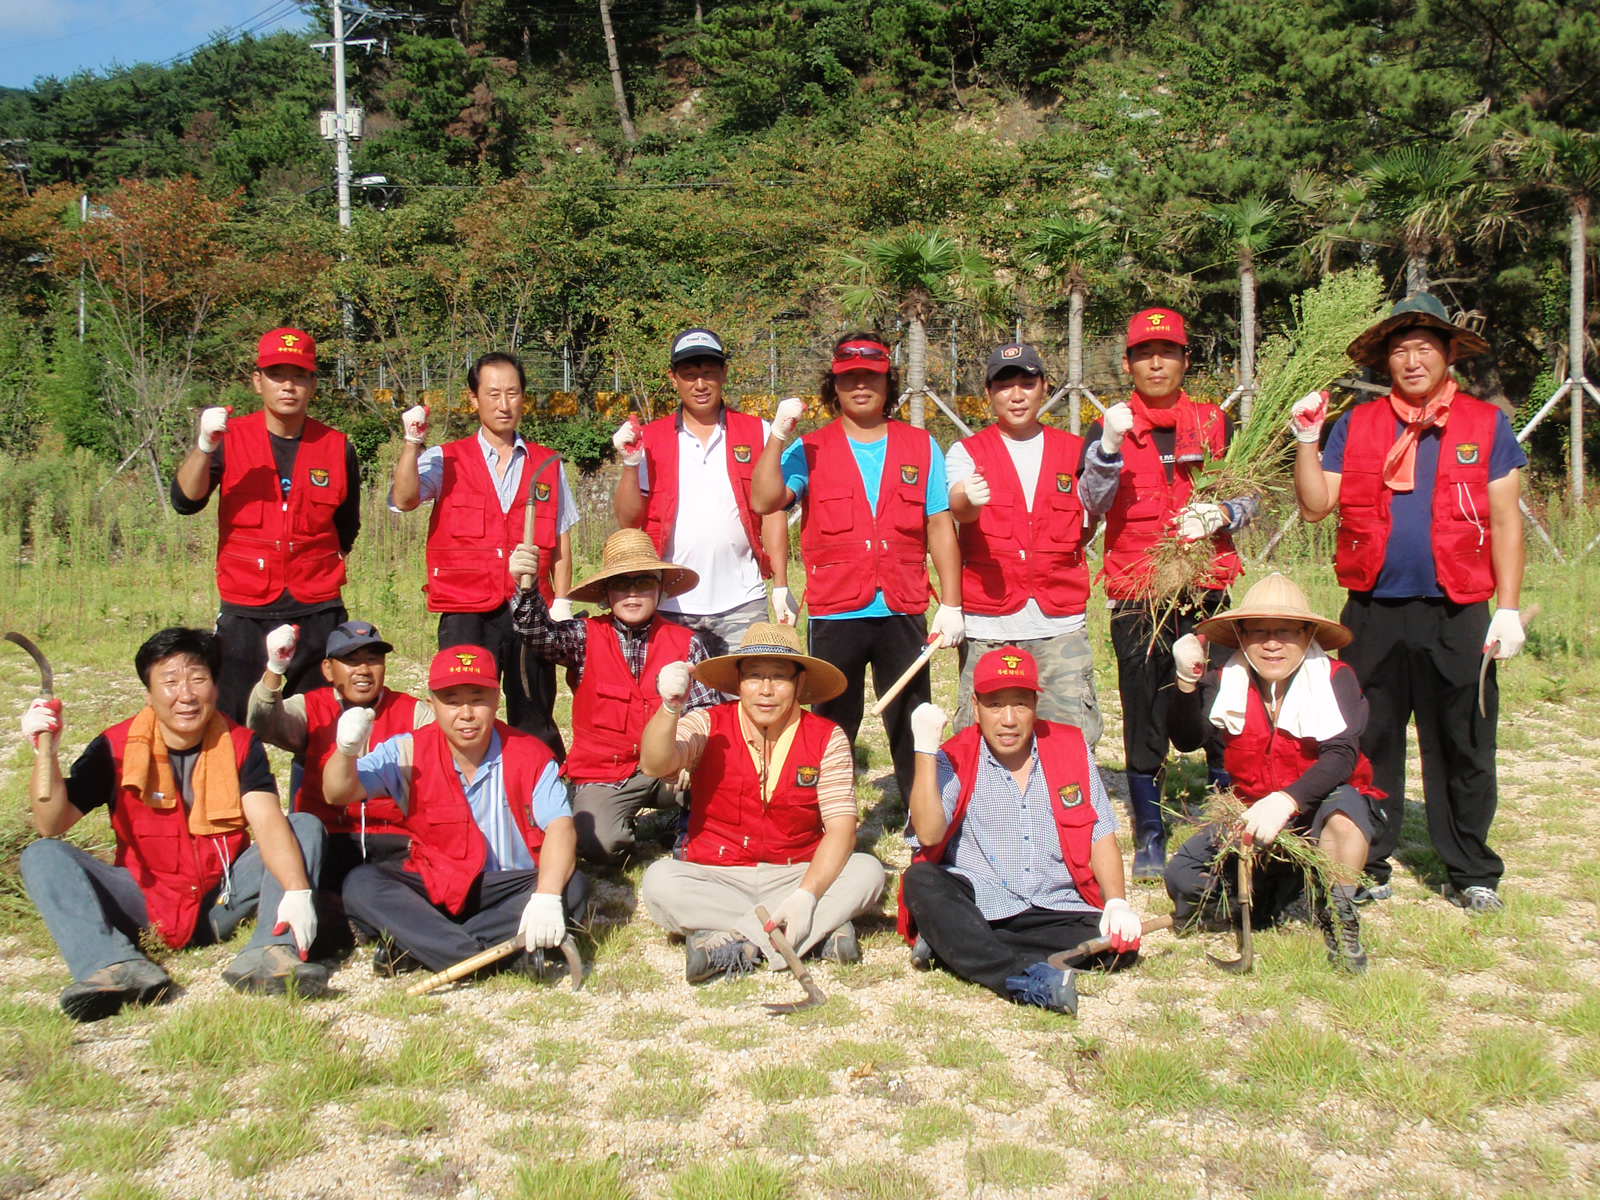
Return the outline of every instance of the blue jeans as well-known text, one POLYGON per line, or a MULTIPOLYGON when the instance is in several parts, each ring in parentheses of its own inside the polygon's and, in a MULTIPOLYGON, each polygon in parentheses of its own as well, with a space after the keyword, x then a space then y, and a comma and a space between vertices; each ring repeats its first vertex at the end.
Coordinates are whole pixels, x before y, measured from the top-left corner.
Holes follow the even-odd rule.
MULTIPOLYGON (((69 842, 49 837, 29 844, 21 855, 20 870, 27 892, 43 918, 75 980, 82 981, 108 965, 145 957, 139 946, 140 933, 151 924, 144 896, 128 869, 109 865, 69 842)), ((232 887, 226 903, 205 905, 189 945, 205 945, 224 939, 243 919, 260 910, 267 918, 259 921, 247 950, 272 944, 293 945, 293 934, 272 935, 276 912, 284 891, 279 881, 266 870, 259 848, 253 845, 231 866, 232 887)), ((321 821, 307 812, 288 815, 314 891, 320 867, 325 834, 321 821)))

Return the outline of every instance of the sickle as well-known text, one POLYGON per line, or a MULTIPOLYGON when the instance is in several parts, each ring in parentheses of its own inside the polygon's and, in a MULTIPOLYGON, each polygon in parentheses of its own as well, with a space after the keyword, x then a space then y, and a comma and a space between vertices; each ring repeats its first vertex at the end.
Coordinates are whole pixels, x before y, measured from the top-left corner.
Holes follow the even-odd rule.
POLYGON ((38 668, 41 676, 40 695, 45 698, 53 698, 53 671, 47 658, 35 643, 25 635, 15 632, 6 632, 3 636, 5 640, 12 642, 20 647, 32 657, 38 668))
MULTIPOLYGON (((528 487, 524 521, 524 542, 533 542, 536 498, 536 480, 551 464, 560 462, 560 454, 552 453, 537 466, 528 476, 528 487)), ((529 654, 527 642, 522 640, 519 657, 520 679, 524 696, 531 697, 529 654)), ((537 576, 526 576, 522 582, 523 587, 538 587, 537 576)), ((559 509, 559 492, 556 502, 559 509)))

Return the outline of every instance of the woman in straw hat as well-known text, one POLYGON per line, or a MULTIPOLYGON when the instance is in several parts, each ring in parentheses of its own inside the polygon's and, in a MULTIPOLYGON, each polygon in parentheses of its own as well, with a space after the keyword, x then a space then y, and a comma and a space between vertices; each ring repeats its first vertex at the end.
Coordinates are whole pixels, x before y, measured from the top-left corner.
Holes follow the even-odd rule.
POLYGON ((748 629, 737 651, 698 664, 668 663, 657 679, 662 704, 645 728, 640 757, 641 769, 661 779, 691 771, 690 822, 682 859, 659 859, 646 871, 639 893, 653 921, 686 939, 686 977, 691 984, 752 970, 763 959, 777 959, 767 934, 780 927, 800 955, 816 947, 824 958, 852 963, 861 957, 852 919, 875 911, 885 883, 884 866, 872 855, 855 852, 857 816, 851 743, 838 725, 801 707, 837 696, 846 686, 843 673, 829 663, 802 653, 794 627, 762 622, 748 629), (738 699, 683 715, 691 678, 720 691, 735 693, 738 699), (764 925, 755 914, 757 905, 766 907, 772 920, 764 925))
POLYGON ((1525 641, 1518 609, 1524 564, 1519 471, 1528 464, 1507 417, 1495 406, 1456 390, 1451 364, 1489 348, 1479 335, 1450 321, 1438 299, 1423 293, 1402 301, 1347 349, 1354 361, 1392 378, 1390 395, 1358 405, 1337 422, 1320 456, 1317 447, 1328 403, 1325 394, 1311 393, 1294 406, 1295 484, 1301 514, 1312 523, 1338 511, 1336 574, 1350 594, 1341 616, 1354 638, 1342 658, 1355 669, 1372 709, 1362 744, 1384 797, 1368 868, 1374 899, 1389 895, 1390 857, 1398 843, 1404 809, 1407 726, 1416 713, 1429 833, 1447 873, 1446 898, 1476 913, 1502 908, 1497 889, 1505 864, 1486 842, 1496 807, 1497 682, 1492 667, 1479 684, 1482 658, 1510 659, 1525 641))
MULTIPOLYGON (((1371 765, 1358 748, 1367 710, 1353 669, 1327 655, 1350 642, 1349 629, 1311 610, 1300 587, 1276 572, 1256 583, 1237 606, 1205 620, 1173 646, 1177 693, 1172 700, 1168 725, 1176 748, 1187 751, 1208 746, 1221 751, 1236 796, 1246 805, 1242 831, 1245 845, 1270 845, 1286 827, 1322 845, 1338 873, 1326 896, 1314 888, 1313 907, 1333 964, 1357 973, 1366 967, 1354 897, 1375 824, 1371 765), (1207 669, 1206 640, 1234 651, 1221 669, 1207 669)), ((1168 863, 1164 876, 1178 922, 1215 920, 1220 899, 1219 855, 1225 830, 1207 828, 1192 836, 1168 863)), ((1256 868, 1256 911, 1269 923, 1301 891, 1301 870, 1289 861, 1268 858, 1256 868)))
MULTIPOLYGON (((699 663, 707 657, 700 634, 664 618, 658 610, 660 599, 692 589, 697 573, 660 559, 648 534, 638 529, 621 529, 607 536, 600 569, 570 590, 572 601, 604 604, 607 614, 555 620, 538 587, 520 587, 513 604, 513 625, 528 653, 544 662, 566 666, 570 682, 574 677, 571 746, 563 771, 574 787, 573 806, 580 858, 593 863, 608 863, 634 850, 636 820, 643 808, 678 807, 681 796, 670 781, 643 774, 638 768, 640 736, 657 700, 656 680, 664 666, 676 662, 699 663)), ((538 548, 520 543, 509 556, 511 574, 519 581, 537 578, 538 548)), ((693 710, 721 699, 702 684, 692 686, 685 705, 693 710)))

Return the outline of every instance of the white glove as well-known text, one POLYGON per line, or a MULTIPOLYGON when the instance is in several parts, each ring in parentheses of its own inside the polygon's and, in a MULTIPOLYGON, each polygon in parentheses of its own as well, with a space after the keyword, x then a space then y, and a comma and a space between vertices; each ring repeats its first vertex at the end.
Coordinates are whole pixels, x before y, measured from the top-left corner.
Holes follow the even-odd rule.
POLYGON ((1247 843, 1267 845, 1272 843, 1297 810, 1297 803, 1287 792, 1275 791, 1257 800, 1246 809, 1243 816, 1243 829, 1247 843))
POLYGON ((509 570, 518 587, 522 586, 523 579, 531 577, 537 581, 540 564, 540 553, 537 547, 528 543, 520 543, 512 550, 508 560, 509 570))
POLYGON ((549 605, 549 613, 552 621, 564 621, 572 619, 573 613, 573 604, 569 597, 555 597, 549 605))
POLYGON ((1326 391, 1312 391, 1292 405, 1290 426, 1296 440, 1303 443, 1315 444, 1319 441, 1322 428, 1327 414, 1329 395, 1326 391))
POLYGON ((1139 947, 1143 924, 1128 902, 1122 898, 1113 898, 1106 902, 1099 924, 1100 937, 1110 937, 1112 950, 1121 953, 1136 951, 1139 947))
POLYGON ((209 454, 217 449, 226 432, 231 406, 213 406, 204 408, 200 416, 197 444, 200 451, 209 454))
POLYGON ((1194 691, 1205 672, 1208 662, 1208 655, 1205 639, 1191 633, 1181 637, 1171 646, 1176 684, 1180 691, 1190 693, 1194 691))
POLYGON ((50 698, 38 697, 33 700, 21 718, 21 730, 37 749, 41 735, 48 733, 58 733, 62 727, 60 698, 50 698))
POLYGON ((636 468, 643 462, 644 454, 642 443, 642 428, 635 416, 631 416, 621 424, 613 434, 612 443, 617 453, 619 460, 624 467, 636 468))
POLYGON ((680 661, 665 664, 658 674, 657 683, 658 693, 665 704, 677 711, 681 711, 690 686, 690 668, 687 662, 680 661))
POLYGON ((1221 505, 1207 502, 1190 503, 1176 515, 1180 536, 1184 542, 1197 541, 1227 527, 1228 517, 1221 505))
POLYGON ((286 675, 295 653, 298 641, 299 629, 298 624, 283 624, 270 631, 266 638, 267 670, 281 677, 286 675))
POLYGON ((535 892, 530 896, 521 916, 518 929, 518 937, 522 940, 526 950, 557 947, 567 934, 562 899, 559 895, 535 892))
POLYGON ((414 405, 402 414, 403 434, 406 442, 418 445, 425 445, 429 424, 430 408, 425 405, 414 405))
POLYGON ((771 604, 777 624, 792 626, 796 624, 800 605, 786 586, 773 586, 771 590, 771 604))
POLYGON ((336 743, 338 751, 352 758, 360 757, 365 751, 375 719, 375 712, 371 707, 353 706, 341 713, 336 726, 336 743))
POLYGON ((309 950, 316 936, 318 923, 311 889, 286 890, 277 908, 274 936, 282 935, 286 930, 292 933, 296 948, 302 961, 308 960, 309 950))
POLYGON ((1107 457, 1114 457, 1120 454, 1122 441, 1133 425, 1134 415, 1130 406, 1125 402, 1118 402, 1107 409, 1102 418, 1102 431, 1100 442, 1102 450, 1107 457))
POLYGON ((771 915, 771 919, 764 927, 766 932, 770 933, 781 926, 789 942, 797 950, 803 945, 811 931, 817 900, 813 894, 803 888, 796 887, 771 915))
POLYGON ((979 471, 975 470, 964 482, 965 495, 970 504, 976 507, 981 507, 987 504, 991 498, 991 491, 990 486, 979 471))
POLYGON ((804 401, 797 397, 787 397, 777 404, 775 416, 771 424, 771 435, 784 443, 789 441, 792 437, 805 408, 804 401))
POLYGON ((939 750, 948 716, 942 709, 932 703, 924 702, 911 712, 910 719, 915 753, 934 754, 939 750))
POLYGON ((944 645, 948 647, 960 645, 964 638, 964 618, 961 608, 940 603, 934 616, 931 628, 932 633, 942 634, 944 638, 944 645))
POLYGON ((1512 658, 1521 650, 1525 642, 1525 630, 1521 620, 1519 610, 1501 607, 1493 614, 1485 638, 1484 653, 1490 653, 1492 648, 1494 659, 1501 660, 1512 658))

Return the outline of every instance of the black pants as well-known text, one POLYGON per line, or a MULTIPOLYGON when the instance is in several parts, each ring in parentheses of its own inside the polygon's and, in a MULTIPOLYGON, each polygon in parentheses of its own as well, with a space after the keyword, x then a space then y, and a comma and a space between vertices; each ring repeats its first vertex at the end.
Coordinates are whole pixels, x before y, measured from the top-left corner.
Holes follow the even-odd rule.
MULTIPOLYGON (((1099 912, 1070 913, 1034 907, 992 923, 985 919, 975 902, 971 883, 938 863, 913 863, 904 876, 905 900, 917 924, 919 935, 928 941, 941 965, 957 976, 979 984, 1001 996, 1008 997, 1007 978, 1025 974, 1029 967, 1057 953, 1099 936, 1099 912)), ((1118 955, 1110 951, 1084 959, 1077 967, 1103 966, 1116 970, 1137 960, 1137 953, 1118 955)))
MULTIPOLYGON (((1174 685, 1173 642, 1192 631, 1198 622, 1227 606, 1227 593, 1209 590, 1197 607, 1180 607, 1167 616, 1154 640, 1155 611, 1148 602, 1116 600, 1112 613, 1111 634, 1118 667, 1118 685, 1121 702, 1126 771, 1136 774, 1154 775, 1161 769, 1168 755, 1167 713, 1174 685)), ((1212 646, 1211 665, 1221 667, 1232 652, 1226 647, 1212 646)), ((1208 766, 1215 770, 1223 769, 1221 750, 1207 749, 1208 766)))
POLYGON ((298 624, 300 629, 297 647, 285 676, 284 697, 314 690, 325 683, 320 670, 328 635, 349 616, 341 603, 298 617, 267 616, 259 617, 227 611, 218 615, 215 631, 220 643, 222 659, 218 690, 218 709, 238 723, 244 724, 249 696, 265 669, 267 659, 265 642, 267 634, 283 624, 298 624))
MULTIPOLYGON (((355 921, 381 935, 386 935, 431 971, 440 971, 516 934, 524 907, 537 886, 538 870, 486 871, 472 888, 460 912, 452 915, 430 901, 421 875, 392 864, 358 866, 346 878, 342 894, 347 913, 355 921)), ((589 891, 588 879, 580 872, 574 872, 561 897, 569 924, 584 911, 589 891)))
MULTIPOLYGON (((847 687, 837 698, 812 705, 815 713, 839 724, 854 745, 862 718, 866 672, 871 666, 875 690, 881 694, 912 664, 926 644, 928 635, 923 616, 897 614, 883 617, 813 620, 809 622, 810 654, 836 666, 846 675, 847 687)), ((910 725, 910 712, 931 698, 930 673, 925 667, 884 711, 882 718, 889 742, 894 771, 902 802, 908 804, 914 771, 914 745, 910 725)))
POLYGON ((1383 600, 1351 592, 1340 618, 1354 636, 1340 657, 1355 670, 1368 702, 1368 719, 1360 744, 1373 766, 1375 786, 1388 795, 1377 806, 1381 820, 1372 845, 1367 872, 1381 883, 1392 874, 1388 859, 1398 844, 1404 812, 1407 726, 1415 715, 1422 767, 1423 791, 1430 839, 1455 887, 1496 886, 1505 866, 1486 842, 1497 804, 1495 756, 1498 695, 1496 668, 1491 664, 1484 687, 1485 717, 1477 711, 1477 678, 1489 617, 1487 601, 1462 606, 1442 599, 1383 600))
POLYGON ((437 641, 440 649, 463 644, 477 644, 490 651, 498 663, 506 708, 506 720, 509 725, 538 737, 553 753, 558 763, 564 762, 565 750, 561 735, 554 722, 553 711, 557 694, 554 664, 529 655, 527 666, 528 690, 523 687, 521 640, 514 632, 508 603, 491 611, 480 613, 444 613, 440 615, 437 641))

